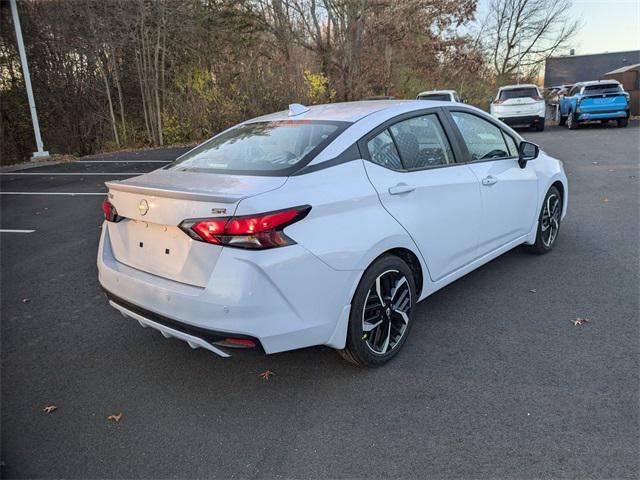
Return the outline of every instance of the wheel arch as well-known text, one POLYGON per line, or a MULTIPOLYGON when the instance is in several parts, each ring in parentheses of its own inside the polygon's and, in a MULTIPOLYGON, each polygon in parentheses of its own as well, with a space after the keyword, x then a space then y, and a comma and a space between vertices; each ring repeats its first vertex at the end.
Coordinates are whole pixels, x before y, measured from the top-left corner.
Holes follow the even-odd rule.
POLYGON ((398 257, 407 263, 412 272, 416 289, 416 297, 420 298, 424 285, 424 271, 419 258, 415 253, 407 248, 401 247, 397 247, 388 250, 382 253, 370 262, 369 267, 379 259, 387 255, 392 255, 398 257))

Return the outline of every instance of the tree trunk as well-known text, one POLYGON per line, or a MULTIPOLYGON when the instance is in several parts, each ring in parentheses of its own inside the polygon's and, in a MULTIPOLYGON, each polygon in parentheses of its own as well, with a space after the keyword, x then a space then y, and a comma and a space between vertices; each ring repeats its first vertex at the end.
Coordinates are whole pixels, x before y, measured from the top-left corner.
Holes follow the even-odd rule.
POLYGON ((103 79, 108 101, 110 116, 112 126, 115 140, 117 146, 120 147, 120 142, 118 133, 117 129, 116 118, 114 112, 112 100, 108 78, 106 73, 105 62, 101 60, 101 64, 99 69, 103 79))

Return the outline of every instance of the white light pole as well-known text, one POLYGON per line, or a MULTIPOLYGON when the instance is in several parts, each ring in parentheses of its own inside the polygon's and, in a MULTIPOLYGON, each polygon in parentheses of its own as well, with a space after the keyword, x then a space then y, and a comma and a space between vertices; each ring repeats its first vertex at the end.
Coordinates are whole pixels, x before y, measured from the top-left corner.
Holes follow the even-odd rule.
POLYGON ((32 89, 30 77, 23 40, 21 28, 16 4, 16 0, 10 0, 11 11, 17 40, 17 44, 22 67, 24 80, 27 93, 30 110, 33 126, 37 149, 33 154, 32 159, 40 159, 49 157, 49 153, 43 149, 43 144, 40 132, 35 103, 32 89))

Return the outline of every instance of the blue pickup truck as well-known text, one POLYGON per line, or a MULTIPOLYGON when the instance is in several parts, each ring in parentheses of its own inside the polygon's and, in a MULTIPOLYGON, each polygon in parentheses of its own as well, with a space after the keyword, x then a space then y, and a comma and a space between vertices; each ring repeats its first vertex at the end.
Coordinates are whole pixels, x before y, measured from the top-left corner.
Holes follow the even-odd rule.
POLYGON ((567 125, 569 129, 577 129, 580 123, 599 120, 604 124, 611 120, 616 120, 619 127, 626 127, 630 116, 629 94, 624 91, 620 83, 614 80, 607 80, 603 81, 588 81, 574 84, 567 94, 560 97, 559 105, 560 125, 567 125))

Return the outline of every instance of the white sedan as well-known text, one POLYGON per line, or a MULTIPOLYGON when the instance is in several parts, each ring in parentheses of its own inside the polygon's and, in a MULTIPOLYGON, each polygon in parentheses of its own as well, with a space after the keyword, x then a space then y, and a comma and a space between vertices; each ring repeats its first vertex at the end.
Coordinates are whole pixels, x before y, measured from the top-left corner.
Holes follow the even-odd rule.
POLYGON ((108 195, 103 204, 105 217, 98 255, 99 278, 111 305, 127 317, 187 343, 227 357, 232 348, 259 348, 267 354, 316 345, 332 346, 353 363, 369 366, 382 365, 398 353, 411 331, 416 302, 521 243, 536 254, 553 249, 567 206, 567 180, 561 162, 545 154, 505 125, 474 107, 446 102, 400 101, 371 101, 305 107, 295 104, 287 111, 253 119, 222 132, 159 170, 126 180, 108 182, 108 195))

